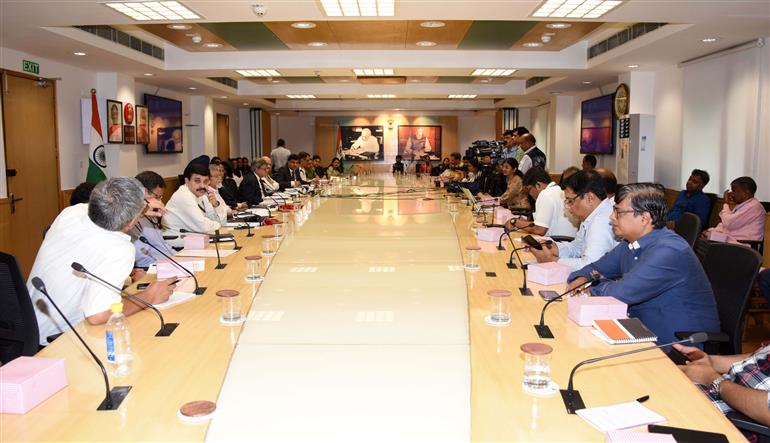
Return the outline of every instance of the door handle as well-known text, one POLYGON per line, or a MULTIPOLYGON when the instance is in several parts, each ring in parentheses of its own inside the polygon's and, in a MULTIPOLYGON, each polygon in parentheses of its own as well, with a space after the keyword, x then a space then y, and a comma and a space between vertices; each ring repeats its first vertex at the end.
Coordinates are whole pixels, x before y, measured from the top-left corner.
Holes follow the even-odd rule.
POLYGON ((9 177, 15 177, 17 174, 17 170, 15 169, 6 169, 6 176, 9 177))
POLYGON ((15 193, 9 193, 10 205, 11 214, 15 214, 15 203, 24 199, 22 198, 16 198, 14 194, 15 193))

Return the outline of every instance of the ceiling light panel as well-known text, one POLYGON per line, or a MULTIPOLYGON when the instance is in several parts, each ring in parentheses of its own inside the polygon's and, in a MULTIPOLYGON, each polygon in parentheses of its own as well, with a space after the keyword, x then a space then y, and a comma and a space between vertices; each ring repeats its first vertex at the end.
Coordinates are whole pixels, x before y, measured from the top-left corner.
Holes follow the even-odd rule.
POLYGON ((298 94, 300 95, 294 94, 290 94, 292 95, 287 95, 285 96, 291 99, 313 99, 317 98, 313 95, 312 95, 298 94))
POLYGON ((347 17, 358 17, 395 16, 395 9, 394 0, 321 0, 321 4, 327 16, 334 17, 346 16, 347 17))
POLYGON ((581 18, 597 18, 602 16, 622 3, 622 0, 546 0, 532 15, 532 17, 581 18))
POLYGON ((454 99, 473 99, 477 97, 477 95, 475 94, 450 94, 447 98, 454 99))
POLYGON ((245 77, 278 77, 282 75, 278 71, 271 69, 255 69, 253 70, 236 70, 237 73, 245 77))
POLYGON ((396 95, 392 94, 368 94, 367 96, 368 98, 381 99, 389 99, 396 98, 396 95))
POLYGON ((358 68, 352 70, 356 76, 394 76, 394 69, 386 68, 358 68))
POLYGON ((131 18, 138 21, 186 20, 201 19, 202 17, 177 1, 149 1, 145 2, 117 2, 105 3, 106 6, 131 18))
POLYGON ((472 72, 472 76, 497 77, 509 76, 513 74, 517 70, 512 69, 488 68, 477 68, 472 72))

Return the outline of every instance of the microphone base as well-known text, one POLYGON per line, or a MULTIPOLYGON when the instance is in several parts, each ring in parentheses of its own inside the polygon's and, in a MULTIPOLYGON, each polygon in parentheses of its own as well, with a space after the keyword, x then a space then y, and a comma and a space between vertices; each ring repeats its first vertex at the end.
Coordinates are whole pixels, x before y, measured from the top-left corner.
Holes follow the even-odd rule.
POLYGON ((111 407, 107 407, 107 399, 103 400, 97 409, 99 411, 113 411, 118 409, 132 388, 132 386, 116 386, 111 389, 110 394, 111 403, 111 407))
POLYGON ((157 337, 166 337, 170 336, 179 325, 178 323, 165 323, 164 327, 163 327, 154 335, 157 337))
POLYGON ((204 294, 207 288, 208 287, 198 287, 194 292, 195 295, 200 295, 204 294))
POLYGON ((561 395, 566 409, 569 414, 575 414, 575 410, 584 409, 585 405, 580 395, 579 391, 575 390, 571 391, 565 390, 560 390, 561 395))
POLYGON ((241 246, 237 246, 232 249, 234 250, 241 250, 242 248, 241 246))
POLYGON ((220 270, 225 268, 226 266, 226 264, 220 263, 216 265, 214 269, 216 269, 220 270))
POLYGON ((521 287, 520 289, 519 287, 520 294, 523 296, 533 296, 532 290, 526 287, 521 287))
POLYGON ((505 250, 505 247, 501 245, 497 247, 498 250, 503 251, 505 250))
POLYGON ((249 237, 254 237, 255 235, 254 233, 250 233, 248 234, 244 237, 251 238, 249 237))
POLYGON ((547 325, 543 325, 537 324, 534 327, 539 337, 542 338, 553 339, 554 337, 550 329, 547 325))
POLYGON ((508 269, 518 269, 518 265, 517 267, 516 263, 510 262, 507 264, 508 269))

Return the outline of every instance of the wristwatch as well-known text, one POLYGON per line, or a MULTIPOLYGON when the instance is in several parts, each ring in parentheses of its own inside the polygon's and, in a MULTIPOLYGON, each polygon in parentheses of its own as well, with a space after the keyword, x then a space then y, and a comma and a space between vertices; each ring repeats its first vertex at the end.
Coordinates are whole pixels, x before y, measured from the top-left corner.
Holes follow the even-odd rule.
POLYGON ((710 385, 710 389, 714 392, 719 395, 720 393, 720 389, 721 383, 726 379, 722 376, 720 376, 714 380, 710 385))

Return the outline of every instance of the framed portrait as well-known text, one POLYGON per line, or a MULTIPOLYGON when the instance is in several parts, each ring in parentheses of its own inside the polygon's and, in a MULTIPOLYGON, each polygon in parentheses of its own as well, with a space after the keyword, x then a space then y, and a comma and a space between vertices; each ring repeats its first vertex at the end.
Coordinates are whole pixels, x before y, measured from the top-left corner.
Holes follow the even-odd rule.
POLYGON ((441 155, 442 127, 438 125, 400 125, 398 128, 398 154, 402 156, 405 160, 413 160, 422 158, 425 155, 429 155, 432 160, 441 160, 441 155))
POLYGON ((179 153, 183 152, 183 133, 182 110, 182 102, 177 100, 148 94, 144 94, 145 102, 148 112, 149 138, 146 148, 146 153, 179 153))
POLYGON ((123 131, 124 144, 136 144, 134 123, 135 117, 133 104, 129 103, 125 103, 123 110, 123 116, 124 120, 123 131))
POLYGON ((147 145, 149 142, 149 123, 148 110, 146 106, 140 105, 136 105, 135 110, 136 108, 136 144, 140 144, 147 145))
POLYGON ((338 148, 340 151, 342 160, 372 161, 383 160, 384 146, 384 133, 383 126, 340 126, 338 130, 338 148))
POLYGON ((107 107, 107 143, 114 144, 123 143, 123 127, 122 102, 106 99, 107 107))

